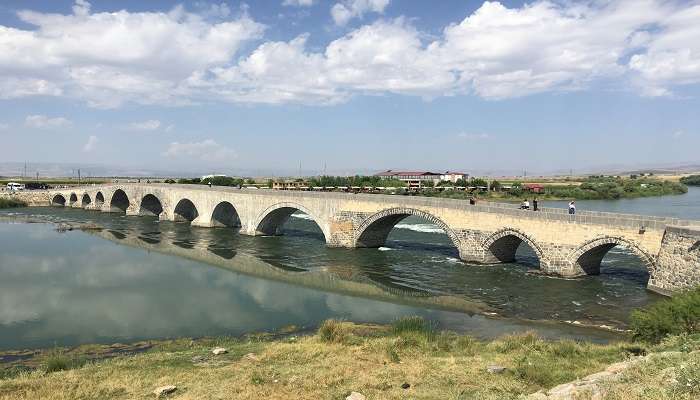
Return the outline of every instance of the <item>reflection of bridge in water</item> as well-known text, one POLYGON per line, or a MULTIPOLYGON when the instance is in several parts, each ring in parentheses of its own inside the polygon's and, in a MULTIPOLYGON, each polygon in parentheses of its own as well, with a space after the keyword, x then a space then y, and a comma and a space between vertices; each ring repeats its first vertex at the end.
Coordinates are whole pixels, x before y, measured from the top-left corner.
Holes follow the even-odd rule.
POLYGON ((601 261, 609 250, 616 246, 626 247, 638 256, 649 272, 649 288, 664 293, 700 285, 700 221, 688 221, 670 218, 594 212, 580 212, 575 215, 566 215, 566 210, 545 208, 537 212, 517 209, 507 204, 484 202, 474 206, 460 200, 404 196, 250 190, 194 185, 127 184, 84 187, 45 192, 47 197, 34 205, 60 205, 132 215, 154 215, 164 220, 189 222, 197 226, 225 226, 238 228, 243 235, 272 235, 280 233, 281 227, 294 212, 301 211, 309 215, 319 226, 329 247, 381 247, 396 224, 409 215, 418 216, 441 228, 458 250, 461 259, 468 262, 489 263, 513 261, 518 247, 522 242, 532 248, 538 259, 541 271, 548 274, 570 277, 599 273, 601 261))
POLYGON ((185 238, 180 236, 176 230, 166 237, 159 231, 147 231, 112 229, 91 229, 85 231, 108 240, 134 247, 165 254, 181 257, 215 266, 246 275, 334 293, 385 301, 406 305, 425 307, 472 314, 493 311, 490 307, 483 303, 453 296, 436 294, 401 287, 372 279, 356 267, 344 265, 331 265, 318 270, 307 271, 303 269, 265 261, 250 254, 238 252, 210 237, 200 240, 189 235, 185 238))

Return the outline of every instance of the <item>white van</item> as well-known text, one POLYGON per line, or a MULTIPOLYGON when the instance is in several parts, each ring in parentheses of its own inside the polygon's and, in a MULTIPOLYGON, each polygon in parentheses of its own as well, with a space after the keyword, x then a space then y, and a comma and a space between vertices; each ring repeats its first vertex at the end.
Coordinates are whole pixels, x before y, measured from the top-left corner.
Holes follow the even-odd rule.
POLYGON ((6 186, 8 191, 20 191, 25 189, 25 185, 23 184, 18 183, 14 182, 8 182, 6 186))

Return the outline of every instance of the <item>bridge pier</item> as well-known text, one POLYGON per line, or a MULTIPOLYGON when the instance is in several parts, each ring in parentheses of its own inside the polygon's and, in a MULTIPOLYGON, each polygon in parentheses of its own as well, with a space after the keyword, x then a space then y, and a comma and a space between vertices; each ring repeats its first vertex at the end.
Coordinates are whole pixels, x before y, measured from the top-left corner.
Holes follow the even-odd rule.
POLYGON ((661 248, 657 257, 655 268, 652 270, 648 285, 650 290, 667 295, 679 290, 686 290, 700 285, 700 227, 675 227, 671 226, 666 228, 662 241, 661 248))

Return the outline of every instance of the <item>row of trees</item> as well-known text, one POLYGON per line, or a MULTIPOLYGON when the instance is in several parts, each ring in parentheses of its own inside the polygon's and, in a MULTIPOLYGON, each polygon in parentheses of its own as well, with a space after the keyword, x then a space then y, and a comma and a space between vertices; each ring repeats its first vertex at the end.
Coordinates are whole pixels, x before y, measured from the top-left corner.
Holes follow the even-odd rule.
POLYGON ((309 179, 309 186, 320 186, 327 187, 344 186, 349 187, 353 186, 376 187, 393 187, 397 188, 406 187, 405 182, 397 179, 381 179, 380 177, 372 176, 364 176, 357 175, 349 177, 339 176, 322 176, 309 179))

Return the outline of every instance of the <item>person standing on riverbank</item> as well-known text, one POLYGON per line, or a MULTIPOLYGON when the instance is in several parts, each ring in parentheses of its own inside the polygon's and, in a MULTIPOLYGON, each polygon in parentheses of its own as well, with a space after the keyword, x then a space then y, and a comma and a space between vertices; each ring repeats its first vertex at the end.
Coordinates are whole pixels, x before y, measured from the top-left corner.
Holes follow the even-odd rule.
POLYGON ((572 200, 569 204, 568 207, 569 213, 570 215, 574 215, 576 211, 575 201, 572 200))

